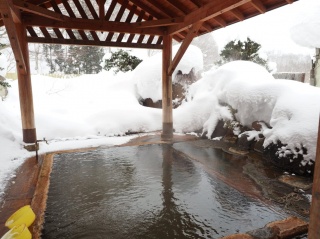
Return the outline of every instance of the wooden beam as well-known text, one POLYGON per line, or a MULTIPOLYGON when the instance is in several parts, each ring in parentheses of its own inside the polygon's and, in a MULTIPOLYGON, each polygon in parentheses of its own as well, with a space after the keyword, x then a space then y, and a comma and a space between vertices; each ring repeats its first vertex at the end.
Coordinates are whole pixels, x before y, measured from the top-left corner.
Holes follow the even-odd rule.
POLYGON ((105 11, 104 7, 105 3, 105 0, 98 0, 99 6, 99 17, 103 22, 105 15, 105 11))
MULTIPOLYGON (((130 23, 132 19, 137 8, 137 7, 135 4, 131 9, 127 17, 125 22, 128 23, 130 23)), ((123 38, 125 34, 126 33, 120 33, 118 36, 117 40, 115 41, 119 42, 122 42, 123 38)))
POLYGON ((14 54, 17 66, 18 73, 19 72, 23 74, 26 74, 27 70, 26 64, 26 60, 24 56, 22 47, 19 38, 21 38, 21 33, 17 31, 17 26, 22 24, 20 23, 15 23, 11 8, 9 4, 10 0, 6 1, 0 1, 0 10, 1 14, 3 17, 4 24, 6 28, 7 34, 14 54))
POLYGON ((105 47, 113 47, 130 48, 134 48, 155 49, 163 49, 162 45, 152 44, 140 44, 132 42, 131 43, 127 42, 111 42, 101 41, 85 40, 71 39, 67 39, 51 38, 51 39, 36 37, 28 37, 27 39, 29 43, 53 44, 74 45, 98 46, 105 47))
POLYGON ((182 23, 184 19, 183 17, 178 17, 180 18, 175 18, 163 19, 157 20, 147 21, 136 23, 132 23, 133 27, 144 28, 154 27, 165 26, 174 25, 180 23, 182 23))
POLYGON ((202 2, 199 0, 190 0, 195 6, 199 7, 199 8, 203 6, 202 2))
POLYGON ((183 23, 168 27, 168 33, 170 34, 174 34, 178 32, 182 31, 186 29, 191 25, 197 22, 202 21, 206 21, 215 17, 219 16, 224 13, 243 5, 249 2, 251 2, 251 0, 226 0, 217 4, 216 1, 211 1, 202 7, 192 12, 184 17, 184 21, 183 23))
POLYGON ((163 36, 163 42, 162 65, 162 130, 161 139, 167 141, 171 141, 173 137, 173 128, 172 105, 172 76, 168 73, 168 69, 171 64, 172 58, 172 36, 170 35, 167 35, 163 36))
POLYGON ((288 4, 292 4, 294 1, 295 0, 286 0, 288 4))
POLYGON ((266 8, 260 0, 251 0, 251 4, 262 14, 264 14, 267 10, 266 8))
POLYGON ((314 170, 314 174, 312 192, 312 199, 310 213, 310 218, 308 234, 308 239, 319 239, 320 237, 320 116, 319 119, 318 132, 317 147, 316 156, 314 170))
POLYGON ((64 16, 61 14, 45 9, 45 8, 34 5, 20 0, 13 0, 14 6, 24 11, 28 12, 44 17, 60 21, 62 21, 64 20, 64 16))
POLYGON ((172 76, 173 73, 180 61, 187 49, 190 44, 195 36, 197 36, 198 31, 202 25, 202 22, 198 22, 191 27, 188 34, 183 41, 183 42, 180 47, 173 60, 169 67, 168 71, 168 75, 172 76))
POLYGON ((212 19, 217 22, 221 27, 226 27, 227 25, 226 21, 220 16, 217 16, 212 19))
POLYGON ((163 35, 164 29, 160 27, 148 28, 136 28, 132 27, 131 23, 119 22, 106 22, 108 21, 101 22, 100 20, 88 19, 72 18, 68 18, 68 20, 63 22, 45 18, 38 16, 34 16, 30 18, 26 17, 23 18, 25 24, 28 26, 49 27, 54 28, 72 29, 79 30, 87 30, 107 32, 132 33, 138 34, 157 35, 163 35))
POLYGON ((18 30, 20 44, 22 48, 22 53, 25 60, 26 68, 26 72, 19 71, 19 64, 17 64, 18 80, 19 94, 21 117, 23 133, 23 142, 28 143, 36 143, 37 138, 35 125, 34 114, 33 99, 31 79, 29 59, 29 52, 28 48, 26 28, 21 24, 17 24, 17 32, 18 30))
POLYGON ((245 20, 245 18, 242 12, 237 9, 233 9, 229 11, 237 18, 237 19, 241 21, 245 20))

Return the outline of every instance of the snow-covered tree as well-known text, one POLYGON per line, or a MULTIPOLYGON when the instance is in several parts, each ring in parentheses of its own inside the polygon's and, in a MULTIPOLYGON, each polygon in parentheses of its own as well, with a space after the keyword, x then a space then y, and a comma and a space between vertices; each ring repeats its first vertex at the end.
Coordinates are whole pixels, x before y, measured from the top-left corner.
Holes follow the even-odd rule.
POLYGON ((131 71, 137 67, 140 63, 142 60, 135 56, 130 55, 129 53, 121 49, 117 51, 112 53, 110 58, 105 60, 105 64, 104 69, 107 70, 114 69, 114 72, 117 73, 120 71, 124 72, 131 71))
POLYGON ((222 50, 220 54, 221 60, 218 61, 217 64, 220 65, 224 64, 228 62, 239 60, 251 61, 263 66, 267 68, 268 70, 268 61, 259 56, 259 51, 261 47, 262 46, 258 43, 253 41, 249 38, 246 39, 248 40, 241 42, 243 41, 237 40, 239 41, 234 40, 227 43, 223 50, 222 50))

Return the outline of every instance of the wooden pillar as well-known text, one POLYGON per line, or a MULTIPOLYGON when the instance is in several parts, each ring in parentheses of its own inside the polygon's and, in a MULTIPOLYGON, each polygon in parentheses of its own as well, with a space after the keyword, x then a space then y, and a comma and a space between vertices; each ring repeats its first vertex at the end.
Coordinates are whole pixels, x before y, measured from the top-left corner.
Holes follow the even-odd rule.
POLYGON ((26 143, 35 143, 37 138, 36 133, 34 116, 33 99, 31 79, 29 59, 29 53, 27 39, 26 28, 21 24, 16 24, 17 29, 17 33, 19 37, 19 41, 21 46, 21 49, 25 63, 25 67, 26 67, 25 71, 21 71, 21 66, 17 63, 18 80, 20 105, 23 135, 23 141, 26 143))
POLYGON ((318 132, 317 147, 315 165, 313 184, 312 195, 312 200, 310 212, 310 219, 308 235, 308 239, 319 239, 320 237, 320 116, 319 118, 318 132))
POLYGON ((173 134, 173 128, 172 105, 172 75, 168 74, 168 70, 172 60, 172 36, 168 35, 164 35, 166 36, 163 36, 163 43, 162 66, 162 110, 163 116, 162 114, 163 131, 162 129, 161 139, 164 140, 168 141, 172 140, 173 134))

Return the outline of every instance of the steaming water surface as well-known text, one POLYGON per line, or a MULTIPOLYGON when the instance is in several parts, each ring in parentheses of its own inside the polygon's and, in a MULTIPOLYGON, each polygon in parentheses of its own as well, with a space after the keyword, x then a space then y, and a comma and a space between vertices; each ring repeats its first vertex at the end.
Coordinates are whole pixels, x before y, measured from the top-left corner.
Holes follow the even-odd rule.
POLYGON ((169 145, 146 145, 144 146, 116 147, 79 153, 68 153, 55 156, 51 177, 43 234, 42 238, 60 239, 65 238, 140 238, 217 238, 237 232, 243 232, 262 227, 268 222, 281 219, 287 216, 282 210, 249 198, 215 178, 211 177, 199 164, 189 159, 169 145))

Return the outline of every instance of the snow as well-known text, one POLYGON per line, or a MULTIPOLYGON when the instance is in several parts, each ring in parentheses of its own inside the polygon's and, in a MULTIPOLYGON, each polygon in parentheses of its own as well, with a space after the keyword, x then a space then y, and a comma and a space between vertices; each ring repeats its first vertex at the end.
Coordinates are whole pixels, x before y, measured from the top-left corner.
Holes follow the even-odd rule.
MULTIPOLYGON (((162 92, 161 94, 162 85, 161 81, 162 77, 162 54, 157 54, 149 58, 148 58, 138 65, 134 72, 134 77, 137 81, 137 91, 140 96, 144 99, 150 98, 154 103, 162 99, 162 92)), ((173 73, 173 84, 174 82, 174 77, 179 70, 184 74, 188 74, 193 67, 196 73, 203 69, 203 58, 201 50, 198 47, 191 45, 187 50, 173 73)), ((172 50, 174 56, 178 50, 180 45, 175 45, 172 50)))
POLYGON ((320 4, 319 0, 305 0, 301 2, 303 3, 298 2, 296 7, 300 7, 298 12, 297 10, 292 18, 293 22, 291 29, 290 28, 291 37, 296 43, 302 46, 313 48, 320 48, 320 34, 319 30, 320 26, 320 4))
MULTIPOLYGON (((46 138, 49 144, 41 143, 40 153, 49 152, 64 149, 70 149, 106 145, 115 145, 125 143, 134 136, 124 136, 128 133, 137 132, 146 133, 161 130, 162 124, 162 110, 142 106, 139 102, 140 97, 149 97, 156 100, 161 98, 161 88, 160 55, 145 60, 135 71, 115 75, 111 72, 105 72, 95 75, 84 75, 72 78, 55 78, 38 75, 32 76, 35 117, 38 139, 46 138)), ((230 120, 238 120, 241 124, 250 126, 252 122, 257 120, 264 121, 273 128, 263 127, 261 132, 266 138, 265 145, 278 140, 287 145, 284 150, 294 150, 298 154, 302 147, 308 148, 308 153, 304 155, 304 163, 312 162, 315 158, 318 119, 320 106, 320 89, 302 83, 285 80, 275 80, 270 73, 260 66, 250 62, 236 61, 227 64, 217 69, 204 73, 202 78, 189 87, 185 101, 173 113, 174 128, 177 133, 191 133, 202 130, 210 137, 219 119, 230 120), (238 111, 232 113, 230 107, 238 111)), ((25 158, 35 155, 23 149, 21 124, 17 81, 8 81, 12 86, 5 101, 0 101, 0 145, 1 149, 0 168, 0 194, 3 193, 6 182, 15 175, 15 169, 24 162, 25 158)), ((197 71, 202 69, 202 57, 197 48, 191 47, 182 61, 180 69, 187 73, 194 67, 197 71)), ((256 137, 254 132, 247 132, 252 138, 256 137)))

